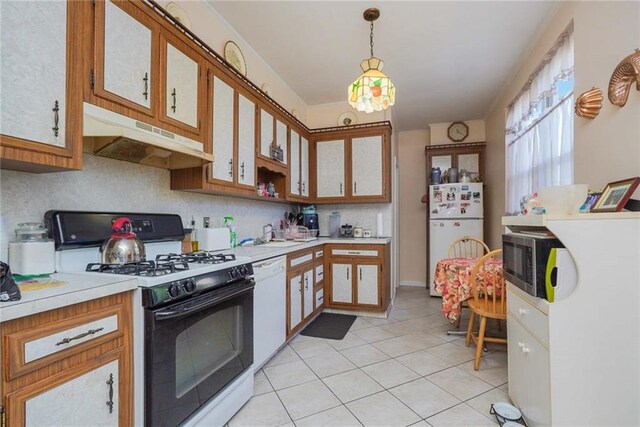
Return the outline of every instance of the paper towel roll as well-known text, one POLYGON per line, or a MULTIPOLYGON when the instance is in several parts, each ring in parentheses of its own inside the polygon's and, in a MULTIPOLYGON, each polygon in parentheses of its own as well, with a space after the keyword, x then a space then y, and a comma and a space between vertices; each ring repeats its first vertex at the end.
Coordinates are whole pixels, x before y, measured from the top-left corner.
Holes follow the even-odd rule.
POLYGON ((382 213, 378 211, 376 219, 376 237, 381 237, 384 235, 383 230, 383 220, 382 213))

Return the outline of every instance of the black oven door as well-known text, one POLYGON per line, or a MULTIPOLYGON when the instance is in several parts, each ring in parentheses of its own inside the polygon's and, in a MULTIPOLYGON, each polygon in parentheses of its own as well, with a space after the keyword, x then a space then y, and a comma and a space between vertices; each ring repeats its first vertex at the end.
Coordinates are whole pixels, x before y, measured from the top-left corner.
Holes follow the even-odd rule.
POLYGON ((244 279, 239 282, 222 287, 191 299, 157 309, 145 309, 145 426, 177 426, 253 364, 253 290, 255 283, 253 279, 244 279))

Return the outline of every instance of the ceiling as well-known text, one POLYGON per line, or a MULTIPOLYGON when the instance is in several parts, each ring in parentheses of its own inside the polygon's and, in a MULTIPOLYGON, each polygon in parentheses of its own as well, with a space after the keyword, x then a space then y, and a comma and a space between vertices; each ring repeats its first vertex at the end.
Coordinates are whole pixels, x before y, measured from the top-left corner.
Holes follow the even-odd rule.
POLYGON ((400 130, 425 129, 428 124, 461 120, 483 119, 504 85, 527 53, 527 48, 556 6, 556 2, 540 1, 221 1, 208 0, 212 6, 302 99, 309 106, 346 100, 347 86, 361 74, 360 61, 370 56, 369 25, 361 15, 367 7, 379 7, 381 16, 374 24, 374 54, 385 61, 385 72, 396 85, 395 119, 400 130))

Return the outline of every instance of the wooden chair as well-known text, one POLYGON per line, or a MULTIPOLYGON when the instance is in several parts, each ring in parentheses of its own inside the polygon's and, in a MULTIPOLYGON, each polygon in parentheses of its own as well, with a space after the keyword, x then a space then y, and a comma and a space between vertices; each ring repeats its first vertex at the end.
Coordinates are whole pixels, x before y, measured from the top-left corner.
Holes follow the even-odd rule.
MULTIPOLYGON (((482 241, 476 238, 469 236, 465 236, 452 242, 447 253, 449 258, 479 258, 490 252, 489 247, 482 241)), ((459 329, 462 316, 460 314, 455 327, 459 329)), ((467 306, 463 305, 460 307, 463 308, 467 306)))
POLYGON ((491 252, 482 257, 472 269, 470 280, 472 297, 467 302, 471 311, 471 316, 469 322, 465 344, 468 347, 472 338, 476 344, 476 350, 474 364, 474 370, 478 370, 484 342, 490 342, 507 343, 507 338, 485 337, 487 318, 497 319, 498 321, 506 319, 506 290, 503 275, 498 272, 493 270, 490 272, 486 271, 485 264, 488 259, 498 257, 502 254, 502 250, 498 249, 491 252), (493 292, 489 294, 486 289, 487 281, 495 285, 500 284, 501 293, 493 292), (476 315, 480 317, 480 324, 477 338, 473 332, 474 322, 476 315), (490 280, 477 281, 479 275, 486 278, 490 278, 490 280))

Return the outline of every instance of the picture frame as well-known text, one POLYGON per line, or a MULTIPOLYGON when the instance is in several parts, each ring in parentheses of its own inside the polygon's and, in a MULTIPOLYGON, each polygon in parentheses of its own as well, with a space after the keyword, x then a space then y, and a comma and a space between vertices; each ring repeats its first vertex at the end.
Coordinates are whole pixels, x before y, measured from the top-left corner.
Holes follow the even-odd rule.
POLYGON ((627 179, 607 184, 601 195, 595 203, 591 211, 595 213, 600 212, 620 212, 630 198, 633 193, 640 183, 640 176, 627 179))

